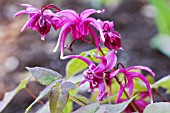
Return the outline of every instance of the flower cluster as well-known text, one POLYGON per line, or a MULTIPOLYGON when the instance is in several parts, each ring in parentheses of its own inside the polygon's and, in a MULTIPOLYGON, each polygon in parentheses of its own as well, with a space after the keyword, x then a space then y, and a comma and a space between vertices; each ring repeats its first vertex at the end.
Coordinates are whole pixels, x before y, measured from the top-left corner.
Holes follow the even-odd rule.
MULTIPOLYGON (((54 49, 54 53, 58 48, 61 44, 61 51, 60 58, 63 59, 71 58, 75 58, 79 59, 83 61, 88 65, 88 69, 83 72, 84 79, 79 85, 85 84, 84 83, 89 81, 91 92, 96 88, 100 89, 99 90, 99 94, 97 100, 102 101, 105 97, 109 96, 106 89, 108 86, 111 93, 112 91, 112 80, 115 79, 120 86, 116 103, 120 103, 126 100, 121 98, 124 92, 129 99, 133 93, 134 85, 133 81, 135 77, 136 77, 142 80, 145 84, 148 91, 148 94, 152 103, 153 102, 152 98, 152 94, 150 85, 145 76, 140 73, 134 70, 144 70, 148 72, 152 75, 155 76, 155 75, 150 68, 143 66, 133 66, 127 69, 119 62, 116 66, 117 61, 117 57, 115 51, 122 49, 121 44, 121 37, 118 32, 114 30, 114 23, 112 22, 99 20, 92 17, 90 15, 97 13, 101 14, 105 12, 102 10, 88 9, 80 13, 78 13, 73 10, 68 9, 64 10, 61 10, 52 4, 46 6, 42 6, 40 10, 35 8, 31 5, 27 4, 22 4, 20 5, 26 7, 26 9, 22 10, 14 15, 17 16, 23 14, 29 14, 29 19, 24 26, 21 31, 24 31, 28 27, 34 30, 37 30, 41 35, 44 41, 45 37, 49 32, 52 25, 55 30, 61 29, 59 35, 57 43, 54 49), (87 42, 94 45, 99 53, 95 57, 101 61, 98 65, 89 59, 85 57, 77 55, 72 55, 64 56, 64 49, 66 48, 72 51, 72 46, 75 40, 80 40, 84 42, 87 42), (65 41, 69 32, 72 37, 72 43, 68 46, 65 45, 65 41), (105 55, 101 48, 101 44, 102 44, 111 51, 106 54, 105 55), (120 81, 119 78, 120 73, 124 75, 124 82, 120 81), (118 67, 120 64, 122 67, 120 70, 118 67), (86 40, 88 36, 89 40, 86 40), (128 89, 128 92, 125 90, 128 89)), ((140 101, 144 98, 141 93, 141 99, 135 102, 143 104, 140 101)), ((146 105, 144 102, 144 108, 146 105)))

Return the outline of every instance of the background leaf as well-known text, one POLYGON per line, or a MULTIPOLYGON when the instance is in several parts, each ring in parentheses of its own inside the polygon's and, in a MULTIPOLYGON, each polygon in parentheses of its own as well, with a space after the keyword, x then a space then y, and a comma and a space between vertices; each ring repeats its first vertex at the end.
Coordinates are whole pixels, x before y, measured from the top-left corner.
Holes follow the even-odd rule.
POLYGON ((170 58, 170 35, 163 34, 159 34, 157 35, 152 38, 150 43, 152 48, 157 49, 170 58))
POLYGON ((170 103, 168 102, 158 102, 160 103, 156 103, 150 104, 147 106, 146 107, 144 110, 144 113, 170 113, 170 103))
POLYGON ((156 82, 152 85, 152 88, 156 88, 156 89, 160 87, 161 87, 166 89, 166 93, 169 94, 170 94, 170 75, 169 75, 165 77, 164 77, 156 82))
POLYGON ((5 95, 2 101, 0 101, 0 112, 4 111, 3 110, 9 103, 17 93, 21 90, 25 88, 28 82, 28 80, 29 78, 26 79, 21 81, 21 83, 19 84, 17 88, 16 88, 12 91, 5 93, 5 95))
POLYGON ((36 67, 32 68, 27 67, 25 68, 29 70, 29 71, 36 80, 40 83, 44 85, 48 85, 55 81, 55 80, 63 78, 62 77, 62 75, 57 72, 56 72, 52 70, 40 67, 36 67))

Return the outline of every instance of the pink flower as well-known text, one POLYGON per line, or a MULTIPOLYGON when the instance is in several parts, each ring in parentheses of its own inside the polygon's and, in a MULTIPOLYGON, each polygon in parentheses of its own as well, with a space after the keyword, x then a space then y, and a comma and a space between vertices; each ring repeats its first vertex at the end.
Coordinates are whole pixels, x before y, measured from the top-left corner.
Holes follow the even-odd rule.
MULTIPOLYGON (((140 96, 140 98, 136 100, 133 100, 132 102, 134 106, 138 111, 139 113, 143 113, 143 111, 148 104, 148 102, 144 100, 149 96, 148 93, 149 92, 141 92, 139 96, 140 96)), ((130 113, 135 112, 134 108, 130 105, 129 104, 125 110, 126 113, 130 113)), ((117 102, 120 103, 121 103, 128 100, 129 99, 121 99, 117 102)))
POLYGON ((99 66, 97 66, 90 60, 84 57, 76 55, 71 55, 67 57, 70 58, 77 58, 83 61, 88 64, 88 67, 90 67, 83 72, 84 78, 84 79, 80 84, 80 85, 86 83, 84 82, 89 82, 90 86, 90 89, 93 91, 94 88, 99 88, 99 94, 97 100, 102 101, 104 97, 106 97, 108 93, 107 91, 106 93, 106 88, 104 83, 104 79, 105 79, 107 84, 110 88, 111 91, 111 79, 109 70, 110 71, 111 71, 115 65, 117 60, 117 58, 115 54, 114 55, 114 51, 110 51, 105 57, 101 57, 102 61, 97 65, 99 66))
POLYGON ((18 12, 14 15, 16 17, 22 14, 27 14, 31 17, 30 18, 26 23, 21 30, 22 33, 27 27, 29 27, 34 30, 37 30, 41 35, 41 39, 44 40, 45 36, 46 36, 48 32, 49 33, 51 26, 52 25, 56 30, 57 19, 60 20, 61 18, 61 16, 55 14, 50 10, 48 9, 53 8, 54 8, 58 11, 59 11, 61 10, 57 8, 57 7, 52 4, 47 6, 43 6, 42 5, 41 10, 35 8, 31 5, 27 4, 21 4, 19 5, 23 6, 27 8, 24 10, 22 10, 18 12))
POLYGON ((89 16, 94 13, 101 13, 105 12, 102 10, 102 11, 91 9, 87 9, 79 14, 73 10, 63 10, 57 13, 58 14, 63 16, 63 19, 65 23, 62 28, 60 32, 57 44, 54 50, 54 52, 57 51, 58 48, 61 42, 61 54, 60 58, 63 59, 67 58, 62 56, 64 55, 65 40, 69 32, 70 34, 70 31, 73 38, 73 42, 75 40, 80 40, 84 41, 84 38, 90 35, 92 35, 94 37, 97 48, 99 49, 99 41, 98 37, 97 37, 93 27, 95 27, 98 31, 99 29, 100 35, 102 40, 106 40, 104 38, 102 29, 100 25, 97 21, 97 20, 89 16))
POLYGON ((118 69, 111 73, 111 78, 115 77, 118 73, 123 73, 125 75, 127 82, 126 80, 124 84, 121 83, 120 86, 120 88, 117 100, 115 101, 117 102, 119 101, 122 95, 124 90, 126 89, 124 88, 128 88, 129 90, 129 96, 131 96, 133 92, 134 85, 133 82, 133 78, 136 77, 141 79, 145 84, 148 90, 148 91, 150 98, 151 103, 153 103, 152 94, 151 88, 149 83, 145 77, 145 76, 140 73, 133 71, 136 70, 143 70, 148 71, 152 76, 156 76, 155 75, 151 69, 147 67, 143 66, 133 66, 131 67, 127 69, 126 69, 123 67, 122 69, 118 69))
POLYGON ((119 33, 115 31, 113 27, 114 27, 114 23, 113 22, 105 21, 98 20, 103 30, 105 40, 103 41, 102 39, 101 41, 108 49, 113 50, 117 50, 121 48, 121 37, 119 33))

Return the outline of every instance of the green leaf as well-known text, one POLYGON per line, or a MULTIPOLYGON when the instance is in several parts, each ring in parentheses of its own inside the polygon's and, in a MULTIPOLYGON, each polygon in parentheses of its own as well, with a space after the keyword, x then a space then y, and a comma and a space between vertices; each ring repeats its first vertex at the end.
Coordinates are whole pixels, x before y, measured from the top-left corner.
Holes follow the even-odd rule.
POLYGON ((36 113, 50 113, 49 106, 49 100, 44 106, 39 109, 36 113))
POLYGON ((81 95, 76 94, 76 95, 73 96, 73 98, 75 98, 77 100, 82 102, 86 104, 90 104, 90 101, 85 97, 81 95))
POLYGON ((71 113, 95 113, 97 109, 99 109, 100 104, 97 102, 80 108, 77 110, 71 113))
POLYGON ((62 113, 71 113, 71 112, 73 108, 73 101, 70 99, 69 99, 62 113))
POLYGON ((5 95, 2 101, 0 101, 0 111, 1 113, 4 109, 9 103, 17 93, 21 90, 25 88, 28 82, 28 78, 26 79, 21 81, 21 83, 19 84, 17 88, 16 88, 12 91, 5 93, 5 95))
POLYGON ((61 90, 60 92, 59 88, 54 88, 57 89, 53 91, 50 96, 50 112, 53 113, 62 113, 62 112, 66 105, 67 104, 69 95, 67 91, 63 91, 61 90))
POLYGON ((170 58, 170 35, 160 34, 156 35, 156 36, 152 38, 150 43, 152 48, 157 49, 170 58))
MULTIPOLYGON (((88 65, 84 62, 81 60, 74 58, 76 59, 72 59, 67 63, 66 68, 66 79, 68 79, 72 76, 82 71, 88 67, 88 65)), ((84 52, 79 55, 81 56, 86 56, 86 53, 84 52)))
POLYGON ((106 111, 103 113, 119 113, 123 112, 126 108, 132 101, 136 96, 135 94, 135 96, 128 100, 119 104, 112 105, 110 104, 101 105, 99 110, 96 112, 94 113, 101 113, 101 111, 105 111, 104 110, 106 111))
POLYGON ((32 104, 26 109, 25 113, 26 113, 31 109, 33 105, 39 101, 39 100, 43 98, 48 94, 52 92, 52 88, 58 83, 62 80, 57 80, 55 81, 48 86, 43 90, 32 104))
MULTIPOLYGON (((82 71, 88 67, 88 65, 84 62, 81 60, 74 58, 76 59, 72 59, 67 63, 66 70, 66 79, 68 79, 72 76, 82 71)), ((97 56, 97 51, 98 53, 97 49, 94 49, 84 52, 81 53, 80 56, 83 56, 91 60, 96 63, 100 63, 102 61, 100 60, 95 57, 94 56, 95 53, 97 56)), ((106 48, 102 48, 102 50, 105 54, 108 53, 109 50, 106 48)))
POLYGON ((170 84, 170 75, 169 75, 165 77, 164 77, 156 82, 152 85, 152 88, 156 88, 157 89, 159 87, 165 88, 166 89, 166 93, 169 94, 170 94, 170 86, 169 88, 170 84))
POLYGON ((26 69, 28 69, 34 78, 40 83, 44 85, 49 85, 53 82, 58 79, 61 79, 62 77, 62 75, 57 72, 56 72, 52 70, 40 67, 36 67, 32 68, 26 67, 26 69))
POLYGON ((150 104, 144 109, 144 113, 170 113, 170 103, 168 102, 159 102, 157 103, 150 104))

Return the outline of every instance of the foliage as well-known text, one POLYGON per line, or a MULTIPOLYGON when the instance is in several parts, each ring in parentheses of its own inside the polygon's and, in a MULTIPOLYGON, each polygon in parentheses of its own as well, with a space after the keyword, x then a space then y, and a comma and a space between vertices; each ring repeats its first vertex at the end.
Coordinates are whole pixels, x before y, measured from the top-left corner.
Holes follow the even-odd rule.
MULTIPOLYGON (((72 59, 67 63, 66 70, 66 76, 64 79, 61 74, 52 70, 40 67, 35 67, 31 68, 27 67, 28 71, 31 73, 33 78, 39 83, 46 86, 46 87, 38 96, 26 110, 25 113, 28 113, 32 106, 38 102, 42 99, 48 95, 49 99, 44 106, 37 111, 37 113, 84 113, 101 113, 140 112, 149 113, 154 110, 160 108, 156 111, 161 111, 168 112, 169 103, 153 103, 153 99, 152 95, 156 95, 159 87, 162 87, 166 89, 168 94, 170 93, 170 89, 168 86, 170 79, 169 75, 154 83, 155 82, 151 76, 155 76, 154 72, 148 67, 142 66, 140 65, 127 68, 121 63, 117 62, 117 51, 123 49, 121 46, 121 36, 114 28, 114 24, 113 22, 98 20, 89 15, 96 13, 101 14, 105 12, 102 10, 88 9, 80 13, 78 13, 73 10, 68 9, 64 10, 59 9, 53 4, 41 7, 40 10, 28 4, 20 4, 27 9, 19 11, 15 15, 16 17, 23 14, 29 14, 29 19, 22 29, 23 31, 28 27, 39 32, 42 40, 45 40, 45 37, 49 32, 52 26, 56 31, 61 28, 59 35, 58 41, 54 50, 54 53, 58 48, 61 43, 61 48, 60 59, 72 59), (78 55, 64 55, 64 50, 67 49, 71 51, 73 50, 72 46, 75 40, 79 40, 95 46, 95 49, 85 51, 78 55), (89 84, 90 96, 88 99, 86 96, 80 95, 84 92, 79 89, 85 83, 89 84), (83 80, 75 84, 74 81, 70 81, 70 77, 73 77, 80 72, 81 74, 76 76, 83 76, 83 80), (65 46, 65 41, 69 32, 72 37, 72 41, 69 45, 65 46), (73 111, 73 102, 81 106, 78 110, 73 111), (150 74, 148 77, 143 75, 142 70, 150 74), (148 103, 149 98, 151 104, 148 103), (152 90, 157 90, 153 93, 152 90), (101 45, 105 46, 103 49, 101 45)), ((4 109, 15 95, 21 90, 25 88, 28 82, 28 79, 24 79, 19 85, 16 89, 12 91, 7 93, 4 98, 0 103, 0 112, 4 109)))

